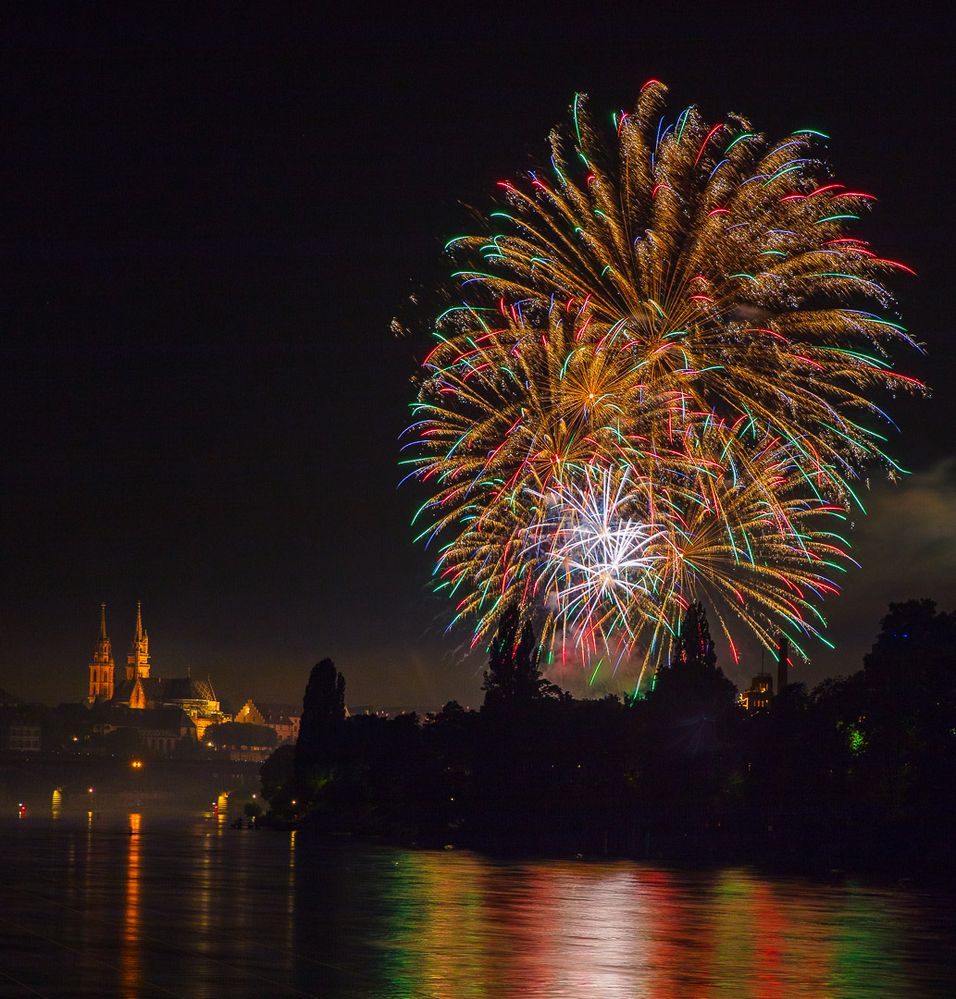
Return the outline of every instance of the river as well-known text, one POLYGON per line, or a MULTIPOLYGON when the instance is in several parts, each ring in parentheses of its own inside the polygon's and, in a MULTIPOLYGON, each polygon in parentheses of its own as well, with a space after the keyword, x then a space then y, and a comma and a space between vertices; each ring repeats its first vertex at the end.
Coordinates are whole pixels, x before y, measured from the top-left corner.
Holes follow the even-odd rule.
POLYGON ((329 845, 300 833, 236 830, 212 812, 176 820, 135 812, 125 816, 0 819, 0 996, 366 997, 441 997, 445 999, 530 997, 782 997, 915 997, 956 995, 956 920, 945 890, 769 876, 745 867, 702 870, 671 869, 634 863, 581 860, 498 861, 464 851, 414 851, 344 842, 329 845))

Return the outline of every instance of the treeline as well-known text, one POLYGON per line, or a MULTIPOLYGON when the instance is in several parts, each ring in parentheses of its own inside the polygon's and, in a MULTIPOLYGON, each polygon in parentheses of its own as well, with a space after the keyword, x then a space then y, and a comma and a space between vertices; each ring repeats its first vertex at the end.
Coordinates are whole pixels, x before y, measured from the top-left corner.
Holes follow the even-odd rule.
POLYGON ((433 716, 345 717, 345 681, 328 659, 314 667, 306 692, 298 745, 280 748, 261 769, 273 821, 310 824, 329 832, 375 835, 428 845, 457 844, 508 852, 571 853, 768 862, 804 868, 954 870, 951 841, 956 799, 956 614, 939 613, 931 600, 892 604, 862 671, 846 679, 827 681, 811 691, 799 684, 786 687, 765 710, 747 713, 738 704, 736 689, 717 666, 703 607, 689 608, 674 659, 658 673, 653 690, 632 704, 610 696, 600 700, 574 699, 541 677, 534 631, 513 610, 505 614, 491 648, 481 711, 467 711, 453 701, 433 716))

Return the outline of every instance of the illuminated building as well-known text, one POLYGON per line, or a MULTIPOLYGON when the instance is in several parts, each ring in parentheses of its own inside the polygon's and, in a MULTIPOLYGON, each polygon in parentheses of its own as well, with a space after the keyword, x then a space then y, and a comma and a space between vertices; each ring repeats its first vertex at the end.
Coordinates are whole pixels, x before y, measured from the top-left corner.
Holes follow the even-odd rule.
POLYGON ((149 642, 148 634, 142 626, 141 602, 138 601, 135 630, 127 660, 125 681, 115 689, 112 699, 113 703, 125 704, 132 708, 140 709, 155 706, 152 702, 157 699, 156 695, 160 692, 155 683, 147 687, 147 683, 150 679, 149 642))
MULTIPOLYGON (((126 663, 125 677, 119 685, 114 682, 115 667, 106 627, 105 604, 101 604, 100 632, 89 667, 89 684, 88 705, 105 702, 115 707, 128 708, 137 712, 164 709, 174 709, 183 712, 190 720, 195 730, 195 737, 201 740, 208 725, 229 721, 229 716, 223 712, 210 680, 194 679, 188 669, 185 677, 162 678, 151 675, 149 636, 143 625, 141 603, 137 602, 135 627, 126 663)), ((154 740, 158 745, 167 746, 169 734, 156 734, 154 740)))
POLYGON ((274 729, 279 744, 297 741, 301 714, 301 710, 291 705, 264 703, 256 703, 250 698, 235 715, 235 722, 267 726, 274 729))
POLYGON ((196 679, 187 673, 186 677, 159 681, 162 686, 160 696, 162 705, 166 707, 178 707, 190 718, 195 726, 197 738, 202 739, 207 727, 213 724, 218 724, 231 720, 231 716, 223 712, 210 680, 196 679))
POLYGON ((16 753, 37 753, 41 751, 43 742, 42 713, 38 714, 36 709, 24 704, 17 698, 0 688, 0 751, 8 751, 16 753))
POLYGON ((744 709, 750 712, 766 709, 770 704, 773 697, 773 677, 768 673, 762 673, 752 678, 751 687, 739 694, 739 700, 744 709))
POLYGON ((92 704, 98 701, 107 701, 112 699, 114 694, 114 675, 115 667, 112 655, 111 646, 106 627, 105 603, 101 603, 100 633, 89 666, 89 684, 88 703, 92 704))

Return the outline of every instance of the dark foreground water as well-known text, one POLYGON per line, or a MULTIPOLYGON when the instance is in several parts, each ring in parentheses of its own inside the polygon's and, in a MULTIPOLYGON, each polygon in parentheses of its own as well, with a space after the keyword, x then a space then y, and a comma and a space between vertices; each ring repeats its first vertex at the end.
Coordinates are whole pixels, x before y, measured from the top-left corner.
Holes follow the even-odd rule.
POLYGON ((947 893, 906 887, 883 888, 765 876, 753 870, 678 871, 624 862, 543 861, 503 863, 465 852, 416 852, 343 843, 330 847, 291 833, 235 831, 211 814, 177 822, 137 814, 121 819, 0 821, 0 996, 203 996, 440 997, 444 999, 528 997, 913 997, 956 995, 956 923, 947 893))

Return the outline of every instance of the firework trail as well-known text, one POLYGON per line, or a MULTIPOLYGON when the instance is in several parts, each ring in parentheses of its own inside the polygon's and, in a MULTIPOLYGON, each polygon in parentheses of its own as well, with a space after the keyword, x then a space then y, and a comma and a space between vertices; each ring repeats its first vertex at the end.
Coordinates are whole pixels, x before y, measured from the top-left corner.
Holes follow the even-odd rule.
POLYGON ((455 597, 457 619, 469 619, 477 642, 513 601, 543 617, 546 640, 577 646, 585 660, 596 653, 639 654, 648 665, 667 656, 682 609, 701 598, 714 607, 727 640, 736 621, 771 649, 781 631, 800 649, 800 636, 822 638, 821 601, 839 589, 831 577, 845 568, 847 544, 832 526, 859 502, 854 486, 862 468, 879 461, 893 474, 902 470, 881 447, 889 420, 873 399, 882 391, 922 391, 921 383, 894 370, 888 354, 895 345, 917 346, 901 324, 886 314, 893 304, 882 280, 907 266, 878 256, 862 239, 846 235, 874 198, 832 181, 817 148, 826 136, 806 128, 771 142, 737 115, 711 126, 692 106, 668 121, 663 84, 650 80, 632 112, 615 115, 607 138, 576 96, 570 131, 552 133, 550 169, 500 184, 503 203, 486 217, 486 233, 456 237, 446 247, 458 263, 448 291, 454 303, 434 321, 436 345, 426 358, 409 436, 411 474, 428 488, 421 539, 444 538, 436 563, 436 586, 455 597))

